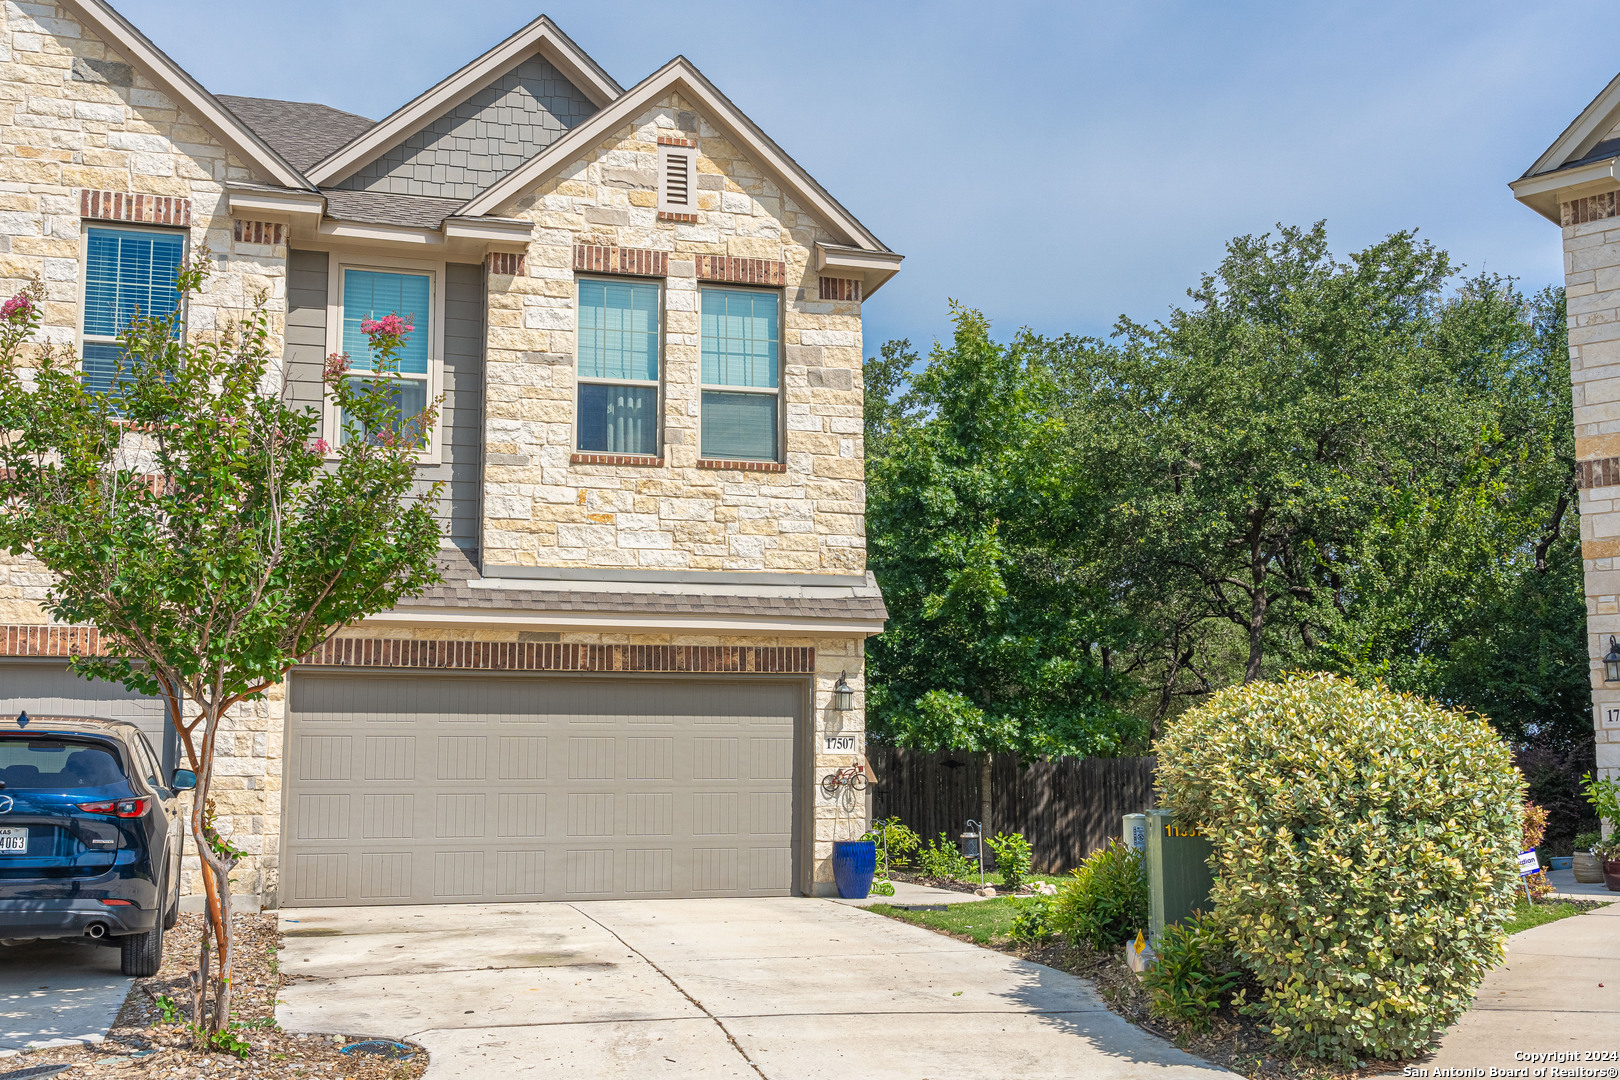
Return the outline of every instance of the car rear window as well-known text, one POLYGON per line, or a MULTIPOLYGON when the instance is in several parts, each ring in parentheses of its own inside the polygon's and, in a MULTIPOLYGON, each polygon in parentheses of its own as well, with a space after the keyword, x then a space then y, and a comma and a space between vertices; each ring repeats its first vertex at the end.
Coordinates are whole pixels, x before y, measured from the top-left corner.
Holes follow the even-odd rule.
POLYGON ((103 748, 68 740, 44 738, 34 739, 0 738, 0 780, 7 790, 65 790, 98 787, 123 781, 125 775, 115 755, 103 748))

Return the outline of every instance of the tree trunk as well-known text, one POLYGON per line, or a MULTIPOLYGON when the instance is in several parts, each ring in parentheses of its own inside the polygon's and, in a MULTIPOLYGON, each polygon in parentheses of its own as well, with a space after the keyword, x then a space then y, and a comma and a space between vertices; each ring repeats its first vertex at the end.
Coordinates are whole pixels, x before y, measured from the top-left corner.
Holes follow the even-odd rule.
POLYGON ((1249 653, 1243 684, 1251 683, 1260 677, 1263 651, 1262 638, 1267 603, 1263 585, 1252 593, 1251 611, 1248 625, 1249 653))
MULTIPOLYGON (((212 936, 215 943, 216 967, 211 1016, 196 1015, 193 1020, 201 1031, 212 1034, 225 1030, 229 1023, 231 1003, 231 978, 234 953, 231 928, 230 889, 229 875, 231 860, 217 850, 211 836, 212 826, 207 817, 215 744, 220 718, 217 710, 204 707, 202 751, 198 756, 198 785, 194 792, 191 820, 206 898, 204 937, 212 936)), ((206 944, 199 978, 206 982, 208 975, 206 944)))
POLYGON ((980 850, 979 863, 982 868, 988 839, 994 834, 991 826, 992 802, 993 754, 987 751, 982 755, 980 777, 981 788, 980 827, 980 850))

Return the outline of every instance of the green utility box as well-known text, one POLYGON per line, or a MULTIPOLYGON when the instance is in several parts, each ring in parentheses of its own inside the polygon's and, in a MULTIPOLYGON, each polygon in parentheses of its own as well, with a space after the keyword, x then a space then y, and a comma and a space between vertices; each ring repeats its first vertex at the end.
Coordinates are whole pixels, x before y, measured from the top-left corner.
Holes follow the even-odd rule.
POLYGON ((1166 925, 1179 922, 1200 909, 1207 910, 1213 878, 1208 862, 1213 849, 1210 841, 1194 828, 1177 824, 1169 810, 1147 810, 1147 845, 1145 855, 1150 890, 1149 941, 1157 944, 1166 925))

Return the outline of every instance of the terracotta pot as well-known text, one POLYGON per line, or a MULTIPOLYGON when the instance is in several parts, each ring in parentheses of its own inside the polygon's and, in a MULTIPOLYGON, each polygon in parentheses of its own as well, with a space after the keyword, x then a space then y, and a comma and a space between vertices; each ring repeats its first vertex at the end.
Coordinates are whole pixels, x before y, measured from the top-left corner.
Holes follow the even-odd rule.
POLYGON ((1603 861, 1589 852, 1576 852, 1573 856, 1573 871, 1576 882, 1590 884, 1604 883, 1605 879, 1603 869, 1603 861))
POLYGON ((1620 893, 1620 859, 1604 859, 1603 864, 1603 874, 1608 891, 1620 893))

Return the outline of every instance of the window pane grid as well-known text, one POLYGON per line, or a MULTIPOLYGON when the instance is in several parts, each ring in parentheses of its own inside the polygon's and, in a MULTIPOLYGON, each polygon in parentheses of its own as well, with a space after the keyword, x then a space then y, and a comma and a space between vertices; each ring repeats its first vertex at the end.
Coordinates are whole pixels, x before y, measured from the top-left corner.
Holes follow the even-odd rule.
POLYGON ((578 288, 579 298, 578 376, 582 378, 611 380, 621 382, 656 382, 658 374, 659 321, 659 286, 649 283, 612 282, 593 279, 580 279, 578 288))
POLYGON ((411 322, 414 328, 400 353, 398 374, 426 376, 428 372, 430 331, 430 284, 428 275, 347 269, 344 273, 341 349, 351 357, 351 370, 369 371, 374 361, 370 341, 360 330, 361 321, 397 314, 411 322))
POLYGON ((180 300, 177 279, 184 252, 183 234, 90 228, 86 240, 86 284, 83 333, 88 337, 113 339, 123 332, 137 315, 156 318, 167 317, 178 310, 180 300))
POLYGON ((705 288, 702 292, 701 332, 701 376, 703 385, 764 389, 774 389, 778 386, 779 306, 776 294, 705 288))

